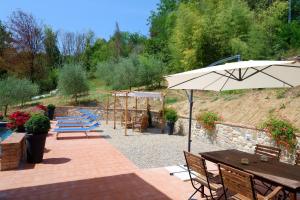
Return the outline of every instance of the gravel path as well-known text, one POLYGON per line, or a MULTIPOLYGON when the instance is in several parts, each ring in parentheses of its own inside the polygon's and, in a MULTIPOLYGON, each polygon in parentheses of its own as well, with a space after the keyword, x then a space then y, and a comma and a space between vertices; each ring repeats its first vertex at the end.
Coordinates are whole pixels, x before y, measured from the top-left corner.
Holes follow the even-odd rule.
MULTIPOLYGON (((117 129, 113 129, 112 122, 107 125, 103 121, 102 123, 103 135, 108 135, 107 140, 140 168, 149 168, 162 167, 181 164, 185 163, 183 154, 183 150, 187 150, 187 143, 188 137, 186 136, 171 135, 165 134, 159 134, 160 130, 156 129, 148 129, 148 131, 143 133, 136 132, 132 132, 132 130, 128 128, 128 136, 124 136, 124 129, 120 128, 120 124, 117 124, 117 129)), ((208 151, 221 150, 220 148, 214 145, 205 143, 196 138, 193 138, 191 149, 193 153, 196 153, 208 151)))

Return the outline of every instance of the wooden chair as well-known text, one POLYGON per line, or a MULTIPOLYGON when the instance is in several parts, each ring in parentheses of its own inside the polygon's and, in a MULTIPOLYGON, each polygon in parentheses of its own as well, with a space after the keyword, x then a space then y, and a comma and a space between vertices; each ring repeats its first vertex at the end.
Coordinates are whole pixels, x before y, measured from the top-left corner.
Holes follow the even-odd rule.
POLYGON ((130 112, 128 112, 126 113, 127 115, 127 124, 126 124, 125 112, 123 112, 121 118, 121 126, 125 126, 125 123, 127 128, 132 128, 133 124, 132 119, 130 112))
POLYGON ((299 165, 300 167, 300 151, 299 149, 296 153, 295 165, 299 165))
MULTIPOLYGON (((184 154, 191 182, 192 185, 195 190, 195 192, 188 198, 191 199, 197 192, 201 193, 201 197, 206 197, 207 200, 210 196, 210 198, 214 199, 214 197, 213 192, 217 193, 222 192, 222 186, 219 182, 218 179, 219 177, 212 174, 207 171, 206 163, 204 158, 197 156, 188 152, 184 151, 184 154), (204 187, 208 188, 209 192, 209 195, 205 194, 204 189, 204 187), (198 183, 200 186, 197 187, 198 183)), ((218 198, 219 200, 223 195, 223 194, 218 198)))
POLYGON ((278 193, 282 190, 282 187, 276 187, 272 192, 265 196, 256 193, 254 186, 254 184, 253 175, 228 166, 222 164, 218 164, 219 168, 219 173, 221 177, 225 199, 247 200, 267 200, 274 199, 278 193), (233 195, 229 196, 227 192, 229 192, 233 195))
POLYGON ((280 159, 281 149, 274 147, 273 147, 262 145, 257 144, 255 148, 255 154, 259 155, 263 155, 269 157, 269 158, 273 158, 277 160, 279 160, 280 159))
MULTIPOLYGON (((280 159, 281 149, 274 147, 267 146, 263 145, 256 144, 255 150, 255 154, 258 155, 262 156, 266 156, 272 159, 278 160, 279 161, 280 159)), ((267 183, 261 181, 255 180, 255 184, 258 186, 262 186, 260 187, 265 188, 265 192, 262 194, 266 195, 269 191, 271 191, 273 186, 267 183)))
POLYGON ((142 115, 137 117, 133 120, 132 129, 134 130, 138 129, 141 133, 148 128, 148 118, 147 114, 142 114, 142 115))

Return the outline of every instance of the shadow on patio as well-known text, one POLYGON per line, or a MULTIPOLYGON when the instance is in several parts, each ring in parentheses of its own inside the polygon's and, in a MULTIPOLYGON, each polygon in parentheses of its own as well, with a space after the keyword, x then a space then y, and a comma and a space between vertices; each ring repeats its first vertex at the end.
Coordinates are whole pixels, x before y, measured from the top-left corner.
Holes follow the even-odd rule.
POLYGON ((156 199, 163 200, 167 200, 172 199, 145 181, 135 173, 128 173, 119 175, 104 177, 58 183, 18 188, 6 190, 2 190, 0 193, 0 199, 12 199, 16 200, 21 199, 23 200, 28 199, 46 199, 48 200, 69 199, 124 199, 122 200, 147 199, 152 200, 156 199))

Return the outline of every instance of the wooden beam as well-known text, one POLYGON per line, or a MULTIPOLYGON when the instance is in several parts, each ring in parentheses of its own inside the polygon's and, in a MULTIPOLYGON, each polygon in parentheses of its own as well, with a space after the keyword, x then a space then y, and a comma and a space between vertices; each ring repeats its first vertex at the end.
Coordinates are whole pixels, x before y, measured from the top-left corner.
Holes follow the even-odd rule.
POLYGON ((138 101, 137 97, 135 97, 135 118, 137 118, 137 109, 138 101))
POLYGON ((164 93, 161 93, 162 103, 162 109, 161 107, 162 113, 162 114, 161 118, 162 116, 161 121, 161 133, 164 133, 165 120, 164 119, 164 112, 165 102, 165 98, 163 94, 164 93))
POLYGON ((106 113, 106 124, 108 124, 109 110, 108 112, 109 108, 109 95, 107 99, 106 113))
POLYGON ((114 129, 116 129, 116 92, 114 95, 114 109, 113 113, 114 123, 114 129))
POLYGON ((127 136, 127 124, 128 118, 127 120, 128 114, 128 92, 126 92, 126 96, 125 99, 126 97, 125 102, 125 136, 127 136))

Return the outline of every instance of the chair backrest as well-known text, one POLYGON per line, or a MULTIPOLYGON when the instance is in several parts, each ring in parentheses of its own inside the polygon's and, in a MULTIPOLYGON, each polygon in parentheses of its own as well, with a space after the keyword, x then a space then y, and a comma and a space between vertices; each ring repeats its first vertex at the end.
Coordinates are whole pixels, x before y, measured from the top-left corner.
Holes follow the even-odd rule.
POLYGON ((257 199, 256 194, 254 188, 253 175, 247 173, 231 167, 222 164, 218 164, 219 168, 219 171, 221 178, 223 186, 226 199, 227 199, 226 188, 229 192, 236 193, 242 195, 242 199, 246 199, 253 200, 257 199))
POLYGON ((255 154, 260 155, 262 155, 272 158, 279 160, 280 159, 281 149, 274 147, 273 147, 262 145, 257 144, 255 148, 255 154))
POLYGON ((299 149, 296 153, 295 165, 299 165, 300 167, 300 153, 299 149))
POLYGON ((202 176, 201 179, 202 179, 202 181, 204 176, 206 180, 208 183, 207 171, 206 164, 204 158, 201 157, 188 152, 184 151, 184 155, 186 160, 186 162, 189 173, 192 171, 197 172, 193 175, 198 176, 202 176))

